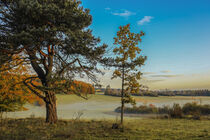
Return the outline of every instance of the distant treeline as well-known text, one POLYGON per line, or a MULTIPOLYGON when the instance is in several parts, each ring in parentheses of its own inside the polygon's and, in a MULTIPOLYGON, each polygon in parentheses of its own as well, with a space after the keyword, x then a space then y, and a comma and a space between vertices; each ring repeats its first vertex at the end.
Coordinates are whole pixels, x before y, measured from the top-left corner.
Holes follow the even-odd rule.
POLYGON ((154 92, 161 96, 210 96, 210 91, 208 90, 181 90, 169 91, 165 90, 167 91, 151 91, 154 92))
MULTIPOLYGON (((161 90, 161 91, 159 90, 155 91, 149 90, 139 90, 139 93, 131 94, 134 96, 150 96, 154 97, 161 96, 210 96, 210 90, 173 90, 175 91, 169 90, 161 90)), ((113 89, 109 86, 105 87, 107 88, 101 88, 100 91, 104 92, 105 95, 116 96, 120 96, 121 94, 121 89, 113 89)))

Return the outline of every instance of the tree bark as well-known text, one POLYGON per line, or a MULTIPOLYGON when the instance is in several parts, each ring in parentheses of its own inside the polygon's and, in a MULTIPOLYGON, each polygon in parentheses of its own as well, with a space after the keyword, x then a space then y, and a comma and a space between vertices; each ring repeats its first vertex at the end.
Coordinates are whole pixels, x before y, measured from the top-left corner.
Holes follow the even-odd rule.
MULTIPOLYGON (((124 96, 122 96, 121 107, 121 125, 123 125, 124 111, 124 96)), ((122 95, 124 95, 123 93, 122 95)))
POLYGON ((57 114, 56 101, 56 97, 54 93, 47 92, 46 94, 46 98, 44 99, 46 99, 45 104, 46 102, 46 122, 52 124, 56 123, 58 119, 57 114))
POLYGON ((122 72, 123 70, 122 75, 122 85, 121 98, 121 125, 123 126, 124 110, 124 103, 125 105, 124 100, 124 67, 123 65, 123 69, 122 72))

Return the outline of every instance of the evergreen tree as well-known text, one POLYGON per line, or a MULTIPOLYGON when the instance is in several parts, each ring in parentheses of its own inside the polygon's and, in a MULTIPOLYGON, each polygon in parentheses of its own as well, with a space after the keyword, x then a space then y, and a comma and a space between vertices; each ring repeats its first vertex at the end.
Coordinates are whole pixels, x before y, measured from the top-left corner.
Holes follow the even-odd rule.
MULTIPOLYGON (((96 67, 99 61, 102 62, 103 55, 107 46, 105 44, 100 46, 97 44, 100 43, 100 39, 93 36, 91 31, 88 27, 92 21, 92 17, 89 13, 89 10, 82 7, 80 0, 0 0, 0 51, 2 55, 11 56, 15 54, 23 54, 21 60, 30 64, 36 75, 36 76, 31 77, 24 80, 24 84, 46 103, 46 122, 52 123, 56 123, 57 119, 56 102, 56 98, 55 94, 58 92, 65 92, 69 84, 67 81, 72 82, 74 77, 87 75, 92 80, 96 81, 96 78, 93 72, 101 73, 96 67), (41 85, 39 86, 34 85, 32 81, 40 81, 41 85)), ((83 95, 77 94, 81 96, 83 95)))

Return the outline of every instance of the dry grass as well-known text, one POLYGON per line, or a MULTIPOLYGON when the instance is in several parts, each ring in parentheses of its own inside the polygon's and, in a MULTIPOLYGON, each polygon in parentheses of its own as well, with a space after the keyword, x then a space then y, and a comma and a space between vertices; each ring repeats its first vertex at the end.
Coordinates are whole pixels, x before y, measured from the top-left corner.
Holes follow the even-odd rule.
POLYGON ((16 119, 18 120, 10 119, 11 120, 6 119, 1 122, 0 131, 0 140, 40 140, 63 140, 67 139, 72 140, 96 140, 100 139, 107 140, 119 139, 126 140, 137 140, 141 139, 154 140, 172 140, 205 140, 210 139, 210 121, 208 120, 194 121, 196 120, 174 119, 150 119, 134 120, 130 120, 125 122, 125 129, 123 133, 118 129, 111 129, 113 121, 105 121, 107 120, 99 121, 90 120, 76 121, 71 120, 69 121, 65 121, 63 120, 54 125, 45 124, 43 119, 29 119, 16 119))

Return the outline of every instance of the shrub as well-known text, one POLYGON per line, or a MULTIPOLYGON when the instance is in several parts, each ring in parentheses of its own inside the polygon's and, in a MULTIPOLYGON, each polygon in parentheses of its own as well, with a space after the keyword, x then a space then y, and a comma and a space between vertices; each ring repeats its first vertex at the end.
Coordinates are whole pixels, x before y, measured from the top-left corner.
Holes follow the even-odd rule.
MULTIPOLYGON (((132 108, 130 107, 125 107, 124 112, 125 110, 125 113, 141 114, 146 114, 157 113, 158 112, 158 108, 153 105, 148 106, 144 105, 142 105, 138 107, 134 106, 132 108)), ((121 107, 119 107, 115 109, 116 110, 114 111, 119 113, 121 111, 121 107)))
MULTIPOLYGON (((34 94, 32 94, 32 91, 28 89, 28 87, 23 84, 23 81, 29 77, 31 77, 35 75, 31 75, 30 71, 27 71, 28 65, 22 64, 22 61, 21 56, 17 55, 13 55, 15 56, 12 56, 12 60, 11 63, 7 63, 3 64, 0 68, 0 111, 3 112, 14 111, 19 110, 23 110, 27 109, 22 106, 27 102, 32 104, 35 102, 44 103, 42 102, 44 101, 34 94), (16 67, 11 67, 11 66, 15 66, 16 67)), ((39 82, 33 81, 32 83, 37 86, 39 85, 39 82)))
POLYGON ((205 115, 209 115, 210 113, 210 105, 206 105, 208 104, 200 106, 200 108, 201 114, 205 115))
POLYGON ((9 112, 18 110, 22 110, 24 109, 23 106, 25 104, 25 100, 23 100, 21 96, 16 96, 18 95, 14 96, 13 94, 12 98, 10 97, 8 96, 10 95, 4 95, 4 96, 0 94, 0 117, 2 117, 3 112, 9 112))
POLYGON ((170 107, 168 106, 165 106, 158 108, 158 113, 161 114, 169 114, 170 110, 170 107))
MULTIPOLYGON (((131 107, 125 107, 125 113, 143 114, 150 114, 154 113, 163 114, 167 114, 172 118, 182 118, 184 114, 185 115, 189 115, 189 117, 194 119, 199 120, 202 114, 203 115, 209 115, 210 113, 210 105, 200 105, 194 102, 192 103, 187 103, 182 107, 178 104, 174 104, 173 107, 165 106, 157 108, 155 105, 151 104, 149 106, 145 105, 140 105, 139 107, 135 106, 131 107)), ((120 112, 121 110, 121 108, 119 107, 114 111, 116 112, 120 112)))
POLYGON ((153 110, 155 110, 154 107, 149 107, 145 105, 141 105, 140 107, 139 105, 138 111, 141 113, 145 114, 149 113, 153 113, 153 110))
POLYGON ((172 108, 170 109, 169 114, 171 118, 182 118, 183 114, 181 106, 178 104, 174 104, 172 108))
POLYGON ((184 114, 189 115, 197 114, 201 114, 201 106, 199 105, 195 102, 191 103, 186 103, 183 107, 182 109, 184 114))

